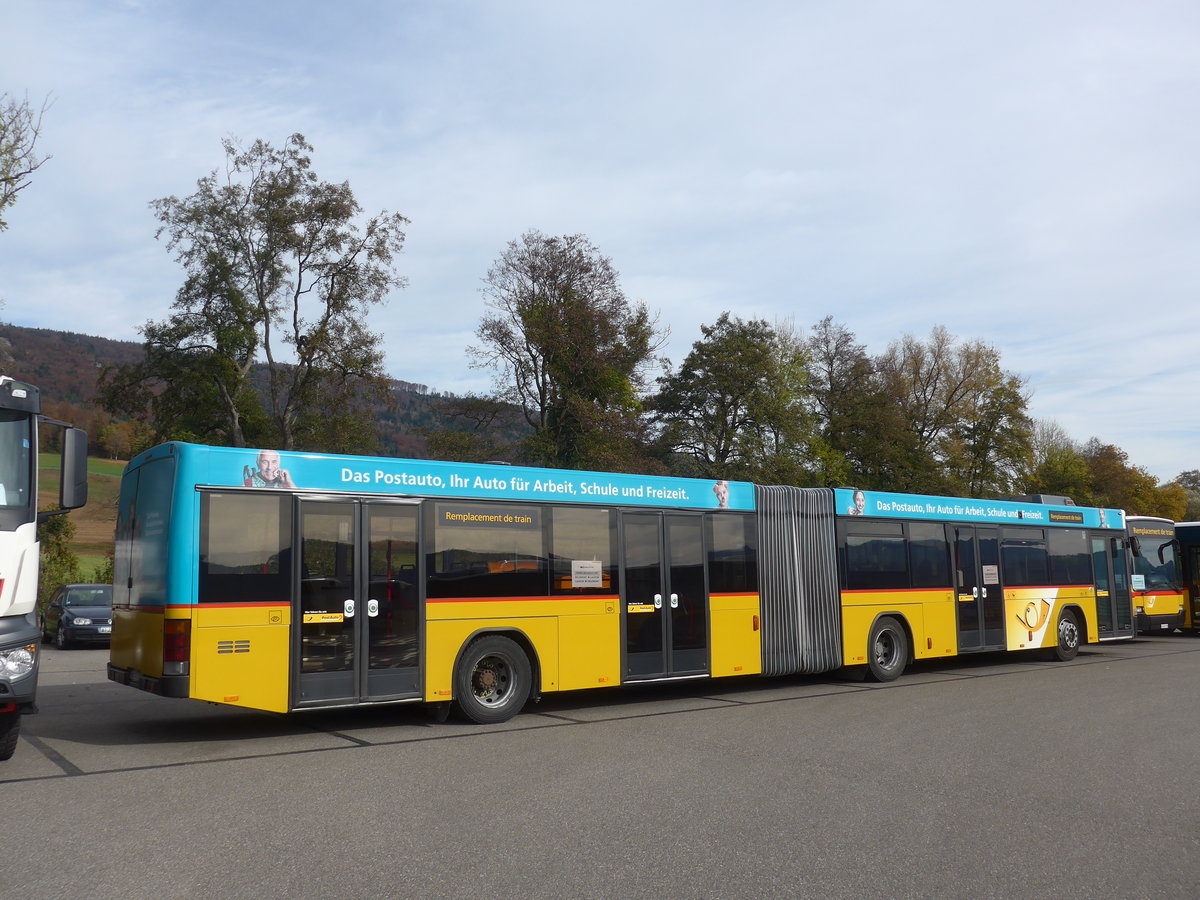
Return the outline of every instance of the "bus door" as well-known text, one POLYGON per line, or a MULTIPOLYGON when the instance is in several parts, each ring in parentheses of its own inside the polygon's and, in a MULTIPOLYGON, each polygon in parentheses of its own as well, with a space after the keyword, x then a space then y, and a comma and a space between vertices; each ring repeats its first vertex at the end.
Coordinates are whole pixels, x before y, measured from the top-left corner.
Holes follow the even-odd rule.
POLYGON ((625 639, 624 679, 633 680, 708 674, 709 669, 708 638, 708 599, 701 514, 631 512, 622 514, 623 628, 625 639))
POLYGON ((999 562, 999 529, 992 527, 955 525, 951 527, 955 558, 958 637, 958 652, 1003 649, 1007 646, 1004 625, 1004 601, 999 562))
POLYGON ((419 696, 421 650, 418 639, 421 632, 419 526, 420 504, 390 501, 305 498, 299 501, 299 591, 295 601, 296 705, 333 705, 419 696))
POLYGON ((1133 637, 1132 606, 1129 579, 1127 573, 1127 560, 1122 537, 1106 536, 1092 534, 1090 539, 1096 594, 1097 620, 1100 641, 1133 637))
POLYGON ((1181 545, 1181 554, 1183 558, 1183 582, 1187 597, 1187 605, 1185 609, 1185 616, 1184 627, 1193 629, 1200 628, 1200 544, 1188 544, 1181 545))

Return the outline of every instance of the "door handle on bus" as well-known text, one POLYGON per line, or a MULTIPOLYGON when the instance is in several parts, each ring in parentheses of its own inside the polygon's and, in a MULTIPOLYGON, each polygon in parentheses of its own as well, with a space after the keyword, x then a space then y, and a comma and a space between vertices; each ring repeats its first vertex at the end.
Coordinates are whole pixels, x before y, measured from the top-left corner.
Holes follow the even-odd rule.
POLYGON ((679 599, 677 594, 673 593, 670 596, 670 604, 672 609, 678 608, 679 603, 679 599))
POLYGON ((981 589, 982 593, 981 595, 983 599, 987 599, 987 589, 988 588, 984 587, 981 589))
POLYGON ((661 594, 654 594, 654 605, 655 609, 661 609, 662 605, 663 599, 661 594))
POLYGON ((975 599, 979 599, 979 588, 977 587, 973 587, 972 592, 975 599))

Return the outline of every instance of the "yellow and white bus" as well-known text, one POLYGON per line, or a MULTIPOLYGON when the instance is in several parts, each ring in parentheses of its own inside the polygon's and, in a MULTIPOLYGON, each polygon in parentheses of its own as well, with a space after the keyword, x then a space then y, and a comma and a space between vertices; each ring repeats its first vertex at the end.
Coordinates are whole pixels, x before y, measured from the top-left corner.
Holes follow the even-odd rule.
POLYGON ((1036 649, 1069 660, 1083 643, 1131 636, 1122 511, 1028 503, 978 500, 506 466, 233 449, 171 443, 147 451, 129 463, 120 489, 110 679, 160 694, 281 712, 388 703, 424 702, 480 722, 504 721, 543 693, 662 680, 817 673, 855 666, 878 680, 892 680, 914 661, 979 651, 1036 649))
POLYGON ((1185 626, 1185 600, 1177 558, 1176 524, 1168 518, 1132 515, 1127 517, 1128 541, 1131 559, 1132 594, 1137 632, 1143 634, 1168 634, 1185 626))

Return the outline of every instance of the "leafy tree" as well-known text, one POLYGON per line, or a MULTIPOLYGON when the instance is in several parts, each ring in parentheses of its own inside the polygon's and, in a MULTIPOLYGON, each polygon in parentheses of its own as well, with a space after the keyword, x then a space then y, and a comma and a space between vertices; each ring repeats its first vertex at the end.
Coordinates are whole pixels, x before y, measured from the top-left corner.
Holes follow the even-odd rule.
POLYGON ((99 584, 113 584, 115 560, 113 552, 111 548, 102 561, 95 569, 92 576, 91 582, 99 584))
POLYGON ((1183 520, 1190 521, 1200 521, 1200 470, 1195 469, 1182 472, 1175 480, 1185 491, 1187 502, 1183 520))
POLYGON ((453 423, 451 427, 426 429, 427 447, 432 457, 438 459, 468 462, 485 462, 491 460, 514 461, 511 457, 511 440, 505 436, 520 430, 513 420, 516 412, 512 405, 491 396, 471 395, 460 397, 447 397, 438 404, 439 419, 453 423))
POLYGON ((786 330, 776 329, 763 320, 744 321, 724 312, 713 326, 701 326, 702 338, 695 343, 677 373, 668 370, 659 380, 660 392, 653 402, 657 420, 662 429, 661 441, 672 452, 688 460, 679 473, 704 478, 735 478, 770 483, 809 484, 814 481, 814 428, 807 402, 807 355, 802 341, 786 330))
POLYGON ((1029 436, 1032 424, 1026 412, 1027 403, 1022 378, 1001 368, 998 351, 979 341, 960 343, 941 326, 934 328, 927 342, 907 335, 893 343, 877 363, 888 390, 912 432, 918 454, 933 463, 934 472, 927 482, 905 485, 903 489, 933 493, 942 492, 980 496, 1011 493, 1027 461, 1029 436))
POLYGON ((49 105, 48 99, 38 111, 33 108, 27 98, 19 101, 4 91, 0 96, 0 232, 8 229, 3 212, 16 201, 18 193, 30 185, 32 176, 50 157, 37 155, 37 144, 40 136, 43 116, 49 105))
POLYGON ((1130 514, 1162 516, 1178 521, 1187 510, 1187 491, 1178 481, 1161 486, 1148 471, 1129 462, 1128 454, 1120 448, 1103 442, 1097 438, 1091 438, 1081 451, 1088 465, 1094 487, 1093 505, 1121 508, 1130 514))
POLYGON ((1042 494, 1068 496, 1081 505, 1091 505, 1093 500, 1092 475, 1087 461, 1076 444, 1061 426, 1050 420, 1035 421, 1031 435, 1029 468, 1020 481, 1018 493, 1042 494))
POLYGON ((823 440, 829 449, 825 483, 835 485, 853 485, 864 489, 901 490, 911 485, 929 483, 933 470, 932 460, 920 452, 914 432, 893 399, 877 362, 846 327, 827 317, 813 327, 807 343, 810 395, 823 440))
POLYGON ((496 370, 494 399, 518 406, 532 431, 522 442, 522 457, 550 467, 591 468, 624 471, 643 467, 642 447, 647 437, 641 397, 662 336, 644 304, 628 301, 612 263, 582 234, 552 237, 531 230, 510 243, 488 272, 481 290, 488 309, 476 333, 480 343, 470 349, 475 365, 496 370))
POLYGON ((55 590, 62 585, 82 581, 79 559, 69 548, 77 529, 66 513, 49 517, 37 525, 37 533, 40 546, 40 572, 38 584, 38 611, 44 610, 55 590))
POLYGON ((165 241, 187 273, 167 320, 145 324, 146 358, 141 364, 108 370, 103 379, 103 403, 112 412, 153 417, 160 438, 197 435, 236 446, 273 445, 285 449, 353 449, 370 443, 373 434, 365 421, 364 397, 385 400, 388 386, 382 368, 381 337, 365 328, 366 313, 405 281, 395 273, 393 260, 403 247, 405 217, 384 211, 359 225, 361 209, 347 184, 322 183, 311 170, 310 146, 302 135, 294 134, 278 149, 259 139, 247 149, 232 140, 223 141, 227 170, 200 178, 195 193, 185 198, 167 197, 152 203, 165 241))

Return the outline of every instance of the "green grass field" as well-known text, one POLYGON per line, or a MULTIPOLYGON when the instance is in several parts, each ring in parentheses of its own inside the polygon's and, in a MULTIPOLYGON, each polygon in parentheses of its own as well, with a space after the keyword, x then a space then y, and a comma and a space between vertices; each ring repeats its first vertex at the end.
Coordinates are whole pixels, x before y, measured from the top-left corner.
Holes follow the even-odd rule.
MULTIPOLYGON (((91 580, 96 569, 104 564, 113 547, 120 479, 125 467, 124 461, 95 458, 88 458, 88 503, 82 508, 69 513, 70 519, 77 532, 70 545, 71 550, 79 557, 81 572, 85 580, 91 580)), ((41 455, 39 464, 43 472, 41 498, 42 505, 56 504, 56 496, 60 458, 54 454, 41 455)))

